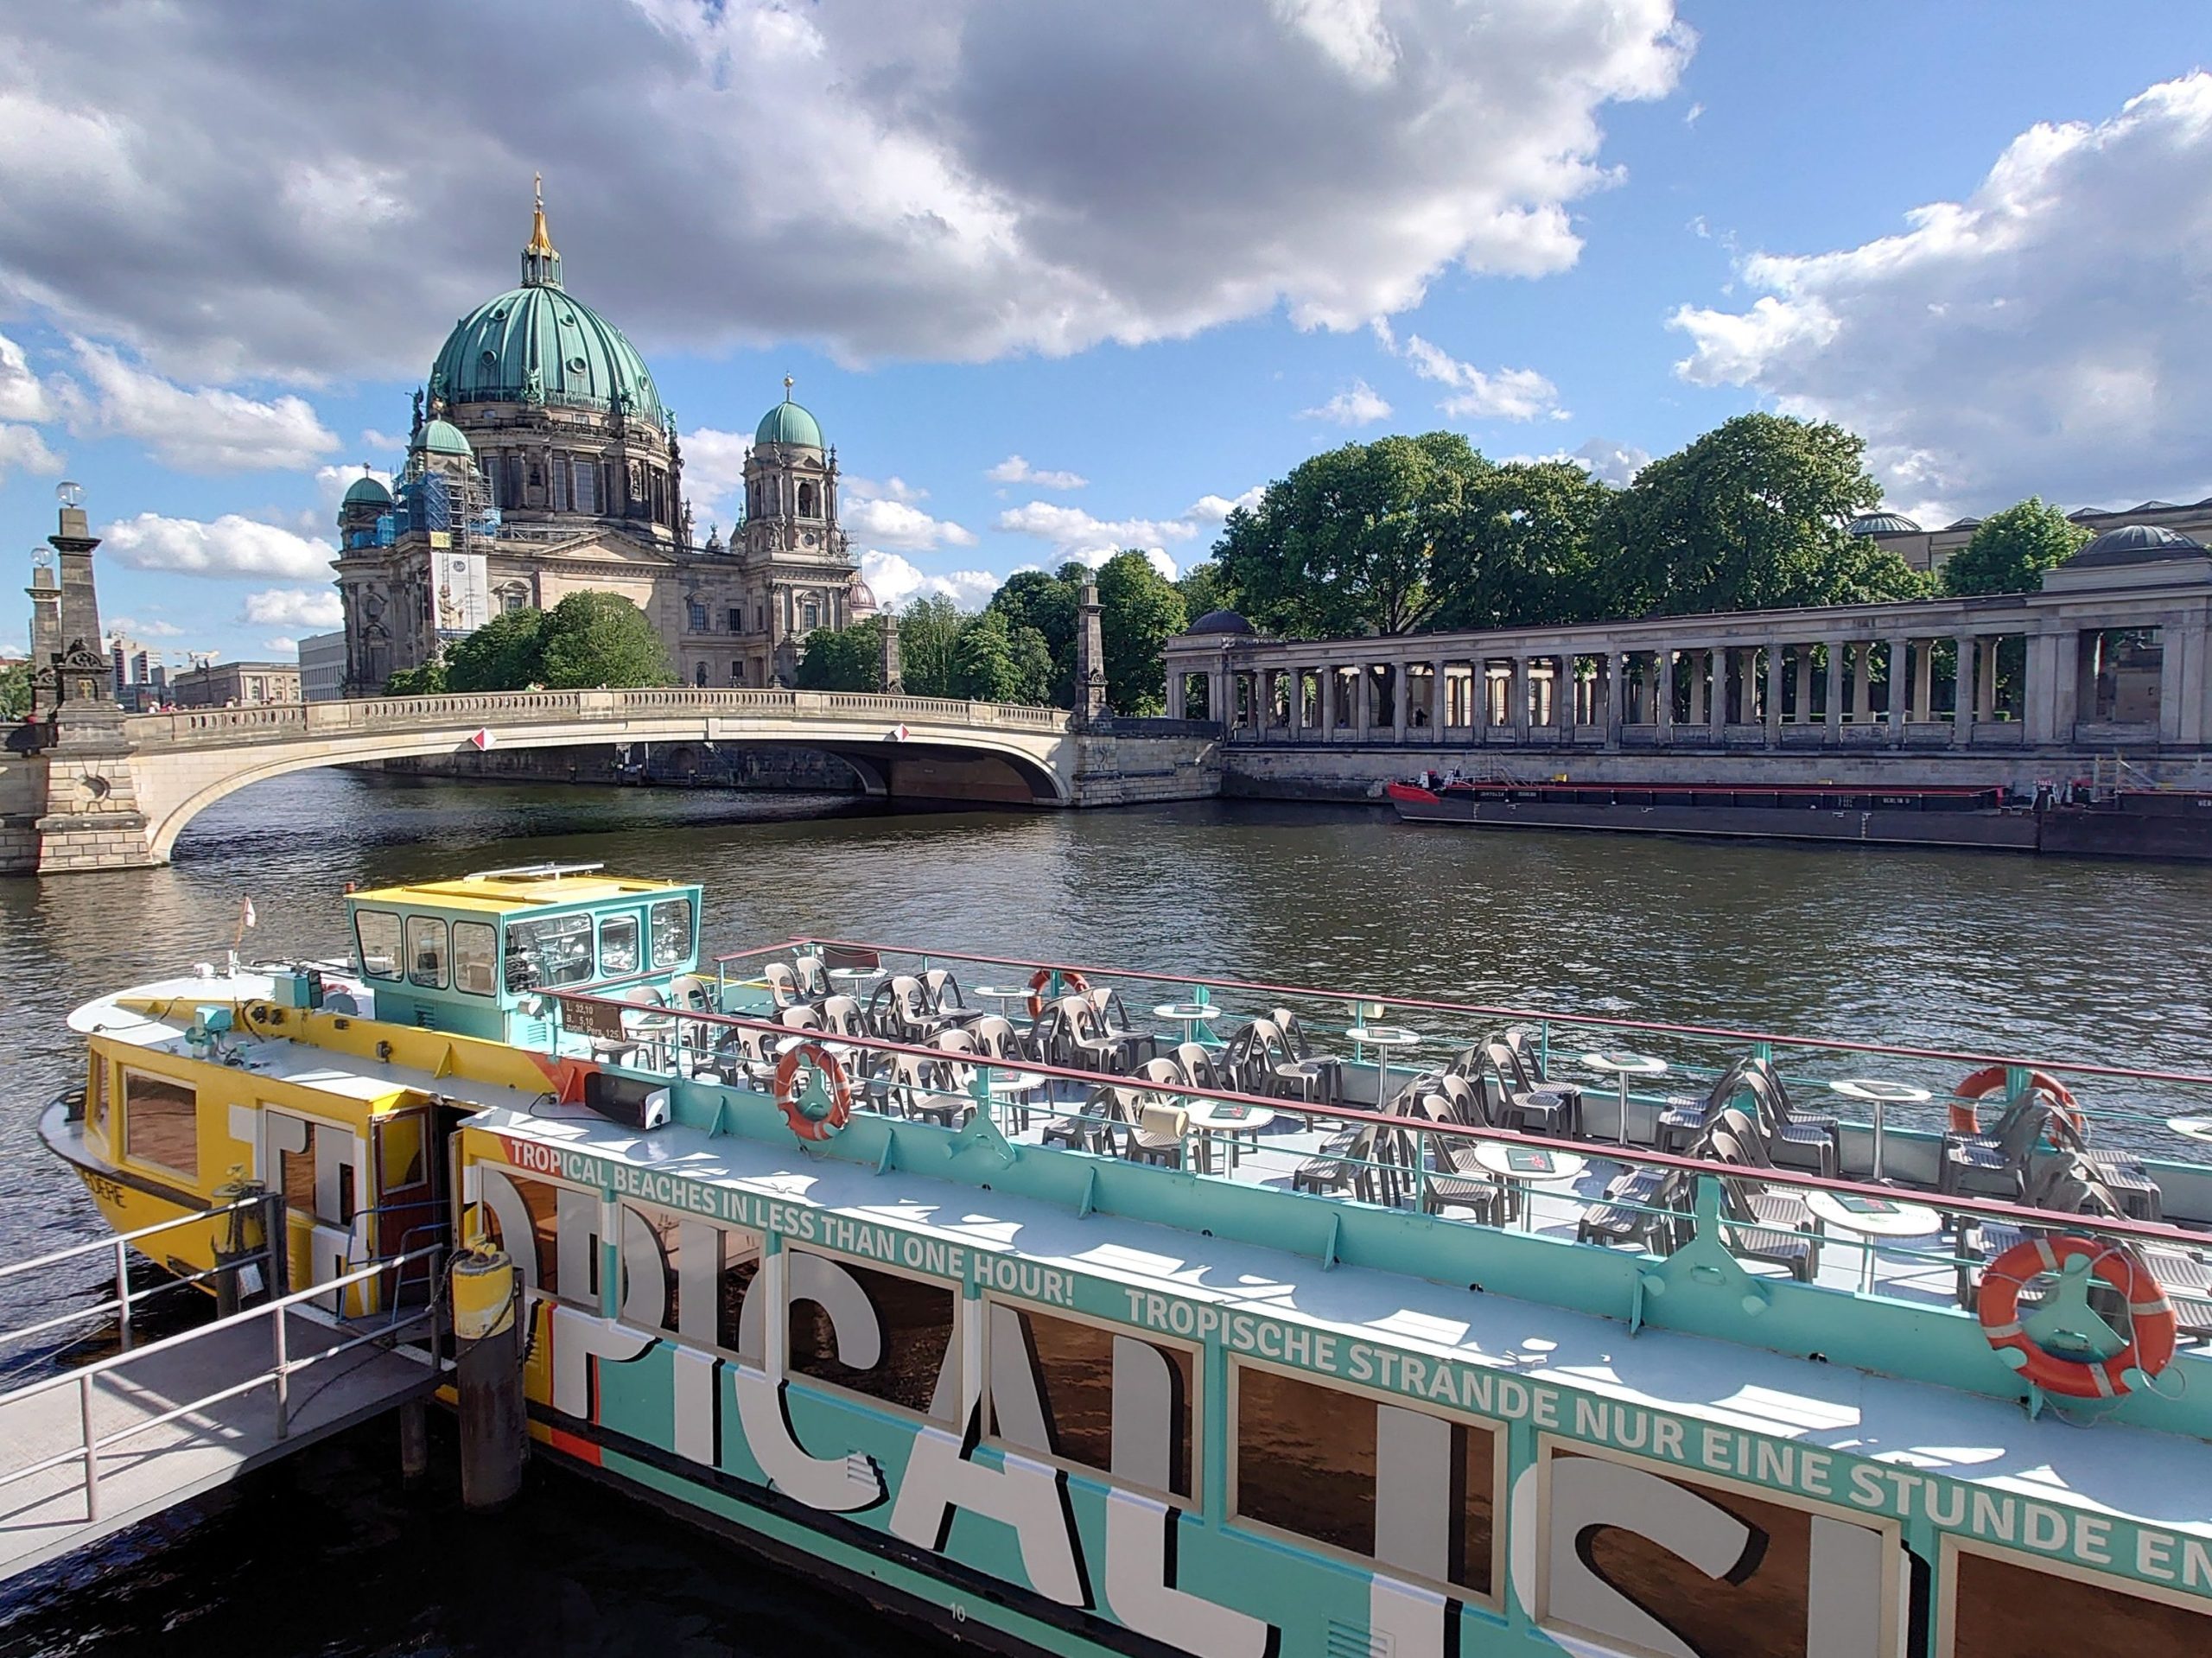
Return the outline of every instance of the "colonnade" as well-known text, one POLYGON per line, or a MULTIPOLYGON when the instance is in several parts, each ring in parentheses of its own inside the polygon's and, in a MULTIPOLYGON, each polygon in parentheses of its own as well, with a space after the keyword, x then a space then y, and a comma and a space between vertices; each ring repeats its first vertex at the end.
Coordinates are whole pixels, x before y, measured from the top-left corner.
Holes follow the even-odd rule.
POLYGON ((1987 745, 2142 740, 2200 744, 2207 741, 2206 602, 2195 595, 2185 613, 2109 603, 2098 616, 2036 615, 2031 599, 1955 600, 1650 620, 1529 632, 1410 635, 1315 642, 1187 634, 1166 649, 1168 715, 1217 720, 1239 740, 1445 745, 1770 747, 1987 745))

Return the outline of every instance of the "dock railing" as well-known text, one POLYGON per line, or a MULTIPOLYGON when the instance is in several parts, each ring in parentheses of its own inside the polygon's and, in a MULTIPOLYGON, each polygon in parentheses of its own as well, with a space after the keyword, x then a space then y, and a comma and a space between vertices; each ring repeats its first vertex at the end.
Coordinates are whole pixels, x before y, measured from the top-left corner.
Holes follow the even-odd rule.
MULTIPOLYGON (((1867 1267, 1859 1293, 1916 1305, 1969 1307, 1986 1257, 1974 1241, 2001 1232, 2033 1237, 2060 1230, 2179 1263, 2207 1274, 2198 1324, 2212 1324, 2212 1271, 2200 1253, 2212 1247, 2212 1235, 2164 1222, 2065 1213, 1982 1196, 1900 1188, 1790 1167, 1746 1165, 1661 1151, 1650 1145, 1535 1134, 1408 1115, 1403 1111, 1156 1081, 1024 1058, 1001 1059, 869 1034, 798 1030, 774 1019, 683 1009, 651 1009, 581 992, 550 993, 564 1011, 588 1007, 664 1020, 649 1064, 620 1068, 662 1078, 763 1087, 766 1057, 779 1044, 817 1043, 851 1067, 857 1108, 898 1119, 898 1087, 885 1077, 898 1055, 923 1060, 948 1079, 926 1101, 948 1118, 967 1111, 1008 1124, 1024 1107, 993 1084, 1010 1072, 1039 1080, 1027 1110, 1057 1122, 1080 1121, 1101 1132, 1113 1157, 1127 1156, 1141 1105, 1224 1105, 1300 1121, 1306 1130, 1370 1134, 1370 1149, 1326 1153, 1356 1176, 1336 1200, 1367 1207, 1427 1210, 1443 1221, 1508 1231, 1510 1224, 1441 1212, 1465 1203, 1431 1201, 1435 1183, 1494 1181, 1499 1192, 1518 1185, 1524 1215, 1538 1183, 1503 1174, 1470 1174, 1451 1152, 1486 1143, 1523 1147, 1653 1175, 1643 1195, 1578 1194, 1560 1201, 1582 1214, 1607 1206, 1649 1217, 1640 1252, 1649 1257, 1670 1257, 1702 1235, 1749 1263, 1770 1261, 1776 1244, 1806 1238, 1806 1228, 1751 1212, 1758 1197, 1768 1192, 1887 1204, 1903 1199, 1938 1212, 1942 1225, 1921 1242, 1820 1228, 1808 1253, 1815 1265, 1821 1247, 1858 1251, 1867 1267), (1877 1280, 1870 1269, 1876 1252, 1909 1258, 1920 1279, 1933 1271, 1941 1281, 1877 1280), (741 1059, 741 1032, 750 1033, 763 1058, 741 1059)), ((1167 1162, 1179 1171, 1201 1173, 1202 1147, 1238 1131, 1220 1123, 1186 1127, 1167 1162)), ((1415 1071, 1395 1067, 1410 1084, 1415 1071)))
POLYGON ((87 1521, 100 1518, 100 1463, 103 1456, 131 1439, 262 1387, 273 1385, 274 1432, 278 1439, 287 1437, 291 1414, 291 1379, 296 1375, 369 1344, 391 1344, 403 1331, 427 1322, 429 1343, 428 1362, 433 1372, 443 1367, 437 1303, 395 1315, 373 1328, 304 1356, 291 1354, 286 1315, 421 1257, 446 1253, 441 1245, 382 1260, 187 1331, 0 1394, 0 1421, 10 1407, 43 1394, 73 1388, 78 1394, 80 1445, 0 1474, 0 1488, 72 1463, 80 1463, 87 1521), (240 1329, 265 1318, 270 1328, 270 1363, 240 1380, 102 1436, 94 1427, 95 1389, 100 1380, 133 1365, 240 1329))

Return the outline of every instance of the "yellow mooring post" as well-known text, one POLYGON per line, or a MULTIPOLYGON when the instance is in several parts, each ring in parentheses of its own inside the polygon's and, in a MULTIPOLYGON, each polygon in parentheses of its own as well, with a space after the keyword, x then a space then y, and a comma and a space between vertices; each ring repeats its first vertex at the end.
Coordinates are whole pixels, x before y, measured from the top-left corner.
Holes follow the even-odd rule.
POLYGON ((457 1382, 462 1499, 465 1509, 482 1511, 501 1506, 518 1492, 528 1448, 520 1319, 521 1286, 514 1261, 488 1241, 481 1239, 455 1259, 450 1273, 454 1328, 457 1349, 457 1382))

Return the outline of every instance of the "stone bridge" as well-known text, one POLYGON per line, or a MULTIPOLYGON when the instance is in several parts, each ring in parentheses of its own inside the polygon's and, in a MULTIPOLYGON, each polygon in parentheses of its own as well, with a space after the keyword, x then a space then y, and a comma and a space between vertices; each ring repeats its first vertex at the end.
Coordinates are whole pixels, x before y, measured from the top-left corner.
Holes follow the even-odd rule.
POLYGON ((696 690, 678 689, 466 694, 197 710, 23 726, 0 755, 0 873, 108 869, 168 862, 181 829, 208 805, 238 789, 299 770, 361 761, 447 754, 484 745, 536 748, 632 742, 704 741, 800 747, 831 753, 852 766, 870 794, 912 803, 1056 809, 1211 795, 1218 790, 1217 727, 1195 721, 1081 720, 1066 710, 902 696, 784 690, 696 690))

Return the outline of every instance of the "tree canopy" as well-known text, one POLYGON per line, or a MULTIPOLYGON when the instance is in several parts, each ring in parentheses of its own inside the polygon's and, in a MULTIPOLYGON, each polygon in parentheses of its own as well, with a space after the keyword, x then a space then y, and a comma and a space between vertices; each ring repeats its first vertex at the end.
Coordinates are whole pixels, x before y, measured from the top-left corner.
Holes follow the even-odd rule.
POLYGON ((1108 706, 1119 714, 1135 716, 1158 715, 1164 707, 1165 670, 1162 648, 1166 639, 1182 632, 1187 623, 1185 600, 1175 585, 1161 575, 1145 552, 1128 549, 1109 558, 1096 572, 1108 706))
POLYGON ((1592 619, 1599 608, 1592 540, 1615 492, 1572 461, 1509 463, 1488 469, 1463 486, 1457 508, 1440 513, 1440 535, 1433 557, 1433 582, 1439 595, 1433 622, 1440 628, 1483 629, 1592 619))
POLYGON ((1431 622, 1441 600, 1431 561, 1440 537, 1459 514, 1465 495, 1491 467, 1459 433, 1436 432, 1416 437, 1392 436, 1312 456, 1266 489, 1257 507, 1232 511, 1213 550, 1222 581, 1250 621, 1265 630, 1296 637, 1408 632, 1431 622))
POLYGON ((2056 507, 2033 497, 1985 518, 1967 546, 1952 556, 1941 571, 1942 589, 1951 596, 2036 591, 2040 588, 2042 574, 2077 552, 2090 539, 2089 532, 2069 521, 2056 507))
POLYGON ((1864 440, 1833 424, 1756 412, 1734 417, 1676 453, 1647 465, 1630 488, 1617 494, 1599 535, 1604 611, 1612 615, 1686 614, 1921 597, 1926 584, 1901 558, 1844 530, 1849 518, 1879 503, 1880 489, 1863 466, 1864 440))
POLYGON ((29 662, 25 661, 0 667, 0 719, 18 720, 29 711, 31 696, 31 670, 29 662))
POLYGON ((547 613, 528 608, 504 613, 449 647, 442 659, 394 674, 385 688, 391 695, 421 695, 448 690, 513 690, 536 684, 552 689, 620 688, 673 685, 677 679, 665 647, 644 613, 621 594, 586 589, 569 594, 547 613))
POLYGON ((808 635, 805 653, 799 664, 794 683, 801 689, 877 693, 883 691, 882 670, 883 623, 880 618, 872 617, 839 630, 817 629, 808 635))

